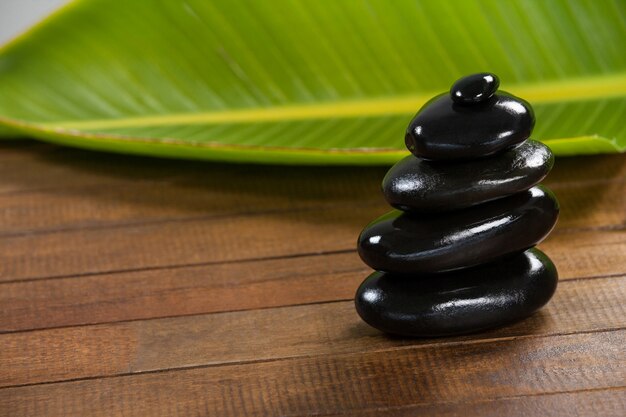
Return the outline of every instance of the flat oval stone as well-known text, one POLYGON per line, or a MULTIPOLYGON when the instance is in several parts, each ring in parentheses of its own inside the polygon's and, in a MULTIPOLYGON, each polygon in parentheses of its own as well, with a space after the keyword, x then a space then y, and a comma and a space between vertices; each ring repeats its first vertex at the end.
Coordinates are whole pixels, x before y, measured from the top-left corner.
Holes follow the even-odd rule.
POLYGON ((507 257, 495 262, 465 270, 433 275, 403 276, 380 272, 373 273, 358 288, 355 299, 356 309, 361 318, 370 325, 384 332, 407 336, 433 337, 469 333, 503 325, 527 317, 547 303, 555 291, 558 279, 556 268, 547 256, 537 249, 531 249, 524 252, 507 257))
POLYGON ((416 214, 394 210, 371 222, 360 234, 357 245, 359 254, 364 262, 374 270, 408 274, 441 272, 470 267, 491 261, 508 254, 522 251, 535 245, 545 238, 555 225, 559 211, 559 205, 552 192, 540 185, 523 192, 466 209, 440 214, 416 214))
POLYGON ((479 204, 529 189, 546 177, 554 164, 554 156, 548 147, 536 141, 529 140, 513 148, 491 157, 468 161, 446 162, 427 161, 410 155, 397 163, 389 170, 383 180, 382 187, 385 198, 391 206, 405 211, 424 212, 431 212, 455 210, 479 204))
POLYGON ((432 99, 417 113, 408 126, 405 137, 406 146, 416 156, 431 160, 473 159, 492 155, 521 142, 529 138, 535 123, 534 113, 530 105, 525 101, 501 91, 480 105, 468 106, 456 104, 448 94, 442 94, 432 99))
POLYGON ((464 77, 456 81, 451 88, 450 95, 455 103, 463 105, 470 105, 486 101, 494 95, 499 86, 499 79, 495 74, 489 73, 479 73, 464 77))

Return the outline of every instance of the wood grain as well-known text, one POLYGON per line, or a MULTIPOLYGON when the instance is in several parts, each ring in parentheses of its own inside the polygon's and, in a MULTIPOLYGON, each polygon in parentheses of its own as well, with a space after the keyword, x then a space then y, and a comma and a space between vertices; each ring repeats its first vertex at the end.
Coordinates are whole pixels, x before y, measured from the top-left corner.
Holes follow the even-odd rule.
MULTIPOLYGON (((211 184, 219 184, 214 178, 245 178, 250 185, 243 190, 255 190, 254 184, 267 188, 269 184, 278 187, 291 183, 298 184, 307 183, 307 187, 321 186, 325 189, 336 187, 344 177, 354 178, 354 185, 358 186, 361 178, 365 184, 373 182, 378 187, 387 167, 354 167, 344 168, 338 167, 306 168, 271 166, 239 165, 158 159, 92 152, 55 146, 31 141, 3 141, 0 145, 0 176, 3 180, 0 193, 24 193, 42 190, 65 190, 78 187, 94 189, 108 185, 135 185, 139 183, 155 185, 170 185, 173 190, 179 187, 200 190, 211 184)), ((557 158, 555 166, 547 181, 551 187, 561 183, 603 183, 609 181, 624 181, 626 173, 623 155, 598 155, 572 158, 557 158)))
POLYGON ((626 330, 526 339, 511 339, 485 343, 478 342, 443 346, 414 346, 385 351, 283 360, 152 373, 139 375, 0 389, 0 416, 68 416, 78 410, 86 416, 142 416, 201 415, 230 416, 305 415, 326 414, 379 407, 446 402, 452 400, 459 402, 516 395, 521 396, 576 390, 621 387, 624 382, 623 346, 626 339, 626 330))
MULTIPOLYGON (((202 165, 202 172, 195 164, 191 167, 166 165, 165 169, 157 170, 149 164, 141 167, 142 176, 130 169, 126 177, 123 164, 107 167, 94 168, 79 170, 73 176, 66 165, 55 166, 63 177, 51 182, 49 166, 32 165, 34 161, 26 160, 23 168, 36 175, 37 188, 30 192, 23 188, 19 194, 0 194, 0 235, 101 227, 149 223, 158 221, 218 217, 232 215, 295 210, 304 208, 351 207, 356 203, 371 205, 374 214, 387 210, 379 189, 384 170, 359 168, 347 170, 342 168, 300 169, 248 167, 244 170, 226 166, 202 165)), ((567 195, 560 197, 564 202, 575 207, 564 206, 564 215, 594 206, 596 210, 611 209, 615 204, 610 199, 623 194, 626 171, 611 158, 607 164, 584 163, 592 172, 578 182, 560 174, 561 169, 556 168, 546 183, 560 193, 562 188, 567 195), (602 193, 595 185, 599 183, 618 182, 602 193), (583 184, 582 192, 575 191, 583 184)), ((0 159, 0 175, 13 174, 5 173, 0 159)))
MULTIPOLYGON (((276 259, 147 270, 57 279, 51 279, 0 284, 0 327, 0 332, 107 322, 273 307, 351 299, 359 283, 371 272, 352 250, 345 253, 314 255, 276 259)), ((541 247, 550 256, 558 267, 561 280, 612 275, 626 274, 626 231, 579 231, 552 235, 541 247)))
MULTIPOLYGON (((230 262, 271 257, 282 257, 310 253, 342 251, 354 248, 356 237, 364 225, 387 210, 383 207, 355 206, 350 207, 315 207, 307 209, 253 214, 172 221, 115 227, 58 231, 47 233, 29 233, 3 237, 0 241, 0 281, 8 281, 148 268, 206 263, 230 262)), ((557 230, 572 228, 622 228, 626 214, 622 208, 626 205, 626 183, 609 183, 603 190, 607 193, 598 192, 594 185, 559 190, 562 212, 557 230)))
POLYGON ((612 417, 622 417, 626 408, 626 388, 584 391, 527 396, 484 401, 456 403, 452 402, 448 403, 389 408, 378 408, 370 410, 360 410, 356 413, 326 414, 325 417, 346 417, 350 416, 359 417, 400 417, 429 416, 448 417, 471 416, 496 417, 526 417, 531 416, 554 417, 564 416, 573 417, 589 417, 593 416, 612 417))
POLYGON ((620 155, 559 159, 547 182, 561 200, 561 218, 554 233, 540 247, 556 262, 562 279, 554 299, 538 313, 521 322, 480 334, 438 339, 405 339, 385 336, 358 320, 351 301, 355 288, 369 272, 354 251, 355 239, 363 225, 388 209, 378 187, 387 168, 307 168, 217 164, 153 159, 88 152, 25 141, 0 143, 0 334, 0 416, 210 416, 334 415, 341 416, 470 415, 625 416, 626 266, 626 160, 620 155))
POLYGON ((76 327, 0 335, 3 354, 0 358, 0 368, 8 371, 6 377, 0 377, 0 386, 5 386, 107 376, 195 366, 247 362, 304 356, 331 355, 388 349, 400 346, 440 345, 467 340, 493 339, 593 331, 626 327, 626 307, 622 302, 626 297, 626 277, 562 282, 556 296, 545 309, 525 321, 493 331, 462 338, 452 338, 421 341, 386 337, 358 320, 352 301, 240 312, 183 317, 83 327, 76 327))

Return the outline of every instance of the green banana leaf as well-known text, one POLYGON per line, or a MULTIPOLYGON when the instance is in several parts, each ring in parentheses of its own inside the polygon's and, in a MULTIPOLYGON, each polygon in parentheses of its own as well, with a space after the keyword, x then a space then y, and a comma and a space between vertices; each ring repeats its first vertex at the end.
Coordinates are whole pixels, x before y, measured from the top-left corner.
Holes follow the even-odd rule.
POLYGON ((73 2, 0 50, 0 136, 25 135, 56 143, 89 149, 170 157, 281 163, 342 164, 389 164, 407 154, 403 139, 405 128, 416 110, 432 96, 448 89, 453 81, 468 73, 490 71, 499 75, 503 89, 528 100, 536 110, 537 122, 533 137, 550 145, 557 155, 621 152, 626 148, 626 12, 624 0, 257 0, 85 0, 73 2))

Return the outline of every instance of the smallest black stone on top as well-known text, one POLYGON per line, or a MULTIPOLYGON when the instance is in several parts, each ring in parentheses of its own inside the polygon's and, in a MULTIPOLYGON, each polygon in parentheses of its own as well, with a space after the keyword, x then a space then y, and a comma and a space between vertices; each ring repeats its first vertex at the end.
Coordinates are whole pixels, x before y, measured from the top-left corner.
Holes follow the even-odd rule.
POLYGON ((535 122, 534 113, 530 104, 524 100, 502 91, 495 93, 500 83, 496 75, 487 73, 482 73, 462 78, 455 83, 449 92, 435 97, 423 106, 410 123, 405 134, 405 142, 407 147, 415 156, 432 161, 445 160, 475 159, 495 154, 514 145, 518 144, 529 138, 535 122))
POLYGON ((355 300, 358 313, 367 323, 385 332, 414 336, 440 336, 472 332, 508 323, 528 316, 548 302, 555 290, 558 277, 555 267, 546 255, 532 248, 549 234, 558 219, 559 204, 552 192, 539 184, 553 166, 554 158, 549 148, 529 138, 535 123, 534 113, 530 105, 522 99, 498 90, 500 80, 492 73, 479 73, 462 78, 454 83, 449 92, 437 96, 424 105, 409 124, 405 138, 407 147, 412 153, 392 167, 383 180, 383 193, 389 204, 397 209, 369 223, 360 234, 357 247, 362 260, 377 272, 368 277, 357 291, 355 300))
POLYGON ((499 79, 495 74, 487 73, 479 73, 462 78, 455 82, 451 88, 450 93, 452 99, 456 104, 465 105, 472 105, 478 103, 485 102, 495 94, 499 86, 499 79))

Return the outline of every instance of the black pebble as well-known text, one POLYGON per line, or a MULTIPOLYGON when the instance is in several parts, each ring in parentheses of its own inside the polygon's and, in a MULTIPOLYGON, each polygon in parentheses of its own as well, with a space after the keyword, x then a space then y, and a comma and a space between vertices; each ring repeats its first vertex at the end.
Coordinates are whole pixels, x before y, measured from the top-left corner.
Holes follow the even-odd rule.
POLYGON ((499 86, 499 79, 495 74, 489 73, 479 73, 464 77, 456 81, 451 88, 450 95, 455 103, 463 105, 470 105, 486 101, 494 95, 499 86))
POLYGON ((545 238, 555 225, 559 211, 558 202, 550 191, 540 185, 523 192, 474 207, 442 214, 421 214, 405 213, 395 210, 375 220, 364 228, 358 239, 357 248, 362 260, 374 270, 408 274, 441 272, 470 267, 493 260, 504 255, 524 250, 533 246, 545 238))
POLYGON ((435 162, 423 160, 412 155, 406 157, 391 168, 384 178, 382 185, 384 195, 388 203, 394 207, 405 211, 426 212, 448 211, 468 207, 526 190, 540 182, 550 171, 554 162, 553 154, 547 146, 531 140, 495 156, 470 161, 444 162, 435 162))
POLYGON ((455 104, 449 94, 443 94, 432 99, 417 113, 408 126, 405 137, 406 146, 416 156, 431 160, 474 159, 494 154, 519 143, 530 137, 535 121, 533 110, 527 102, 511 95, 500 92, 479 105, 469 106, 455 104))
POLYGON ((398 335, 427 337, 451 335, 472 332, 503 325, 528 316, 547 303, 556 289, 558 277, 556 269, 548 257, 537 249, 530 250, 504 258, 496 262, 465 270, 433 275, 399 276, 387 273, 375 272, 364 281, 357 291, 355 299, 357 312, 366 323, 382 331, 398 335))

